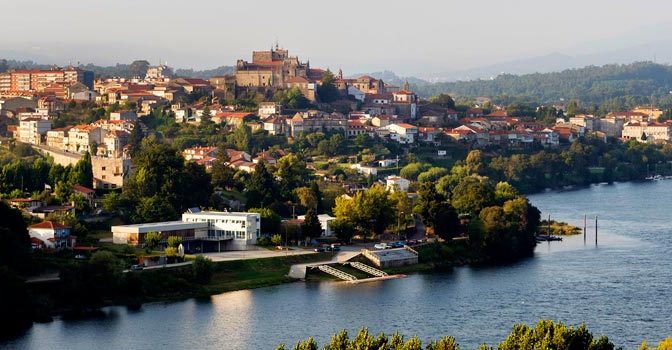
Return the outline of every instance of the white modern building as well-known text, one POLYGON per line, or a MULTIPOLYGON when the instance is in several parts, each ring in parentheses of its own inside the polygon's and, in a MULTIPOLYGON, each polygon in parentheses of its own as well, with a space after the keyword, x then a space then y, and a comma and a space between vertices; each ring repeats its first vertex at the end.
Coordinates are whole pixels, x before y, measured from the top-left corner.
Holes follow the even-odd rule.
POLYGON ((176 221, 149 223, 130 225, 112 226, 113 242, 117 244, 144 245, 144 236, 151 231, 161 233, 164 244, 169 236, 179 236, 182 240, 186 251, 193 252, 221 251, 226 250, 245 250, 256 243, 260 233, 260 213, 202 211, 194 208, 182 214, 182 221, 176 221))

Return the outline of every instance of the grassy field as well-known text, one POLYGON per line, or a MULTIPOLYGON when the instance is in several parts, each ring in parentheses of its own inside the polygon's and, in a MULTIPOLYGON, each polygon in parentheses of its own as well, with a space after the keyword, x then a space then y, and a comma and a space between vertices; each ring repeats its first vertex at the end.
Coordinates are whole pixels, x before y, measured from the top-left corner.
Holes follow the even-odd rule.
POLYGON ((257 288, 285 283, 295 281, 287 276, 290 267, 294 264, 308 263, 329 260, 334 256, 330 253, 320 253, 316 254, 312 254, 270 258, 244 260, 220 262, 215 263, 215 270, 211 282, 203 287, 208 294, 214 294, 237 290, 257 288))

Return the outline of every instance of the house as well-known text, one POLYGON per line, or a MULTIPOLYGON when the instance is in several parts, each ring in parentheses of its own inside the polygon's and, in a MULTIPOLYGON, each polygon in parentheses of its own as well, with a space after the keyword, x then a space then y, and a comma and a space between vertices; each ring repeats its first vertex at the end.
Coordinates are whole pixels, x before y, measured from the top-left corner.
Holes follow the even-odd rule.
POLYGON ((114 244, 144 245, 145 235, 149 232, 160 232, 164 244, 170 236, 181 236, 186 252, 197 252, 253 249, 261 233, 261 224, 260 213, 200 211, 196 207, 182 214, 182 221, 148 223, 132 225, 112 226, 113 240, 114 244))
POLYGON ((65 150, 67 142, 67 134, 70 128, 68 126, 63 128, 59 128, 47 131, 46 136, 46 146, 54 148, 60 150, 65 150))
POLYGON ((119 157, 123 157, 124 147, 128 144, 128 140, 131 134, 127 131, 113 130, 105 133, 102 144, 98 146, 97 155, 112 158, 119 157))
POLYGON ((212 117, 212 121, 218 124, 223 123, 232 128, 237 128, 242 124, 249 121, 253 118, 254 114, 247 112, 230 112, 226 111, 217 113, 212 117))
POLYGON ((73 193, 81 195, 89 201, 89 205, 93 208, 96 195, 95 190, 86 187, 78 184, 74 184, 72 188, 73 193))
POLYGON ((68 130, 68 137, 67 150, 68 152, 79 153, 91 152, 94 145, 99 145, 102 141, 102 133, 101 128, 93 125, 77 125, 68 130))
POLYGON ((670 141, 672 131, 670 127, 670 123, 644 122, 631 121, 624 124, 622 135, 622 140, 627 140, 634 139, 643 142, 666 141, 670 141))
POLYGON ((418 139, 422 142, 435 144, 439 144, 439 136, 442 132, 441 128, 425 127, 419 127, 418 130, 418 139))
POLYGON ((273 102, 261 102, 259 105, 258 111, 258 115, 262 118, 268 118, 269 116, 282 113, 282 108, 280 104, 273 102))
POLYGON ((382 159, 384 160, 379 160, 378 163, 379 167, 383 167, 384 168, 398 165, 399 160, 397 159, 382 159))
POLYGON ((31 238, 31 242, 34 248, 35 247, 60 250, 61 249, 72 249, 75 245, 76 237, 71 235, 71 227, 67 226, 51 221, 45 221, 40 223, 29 226, 28 231, 31 238))
POLYGON ((135 122, 139 119, 136 113, 132 111, 119 111, 117 112, 111 112, 110 115, 110 120, 114 121, 117 120, 122 120, 126 121, 135 122))
POLYGON ((284 134, 284 118, 277 116, 271 116, 263 121, 263 130, 267 131, 269 135, 280 135, 284 134))
POLYGON ((417 140, 418 136, 418 127, 405 123, 399 123, 397 124, 391 124, 385 127, 390 133, 389 137, 393 140, 398 142, 402 144, 409 144, 413 143, 417 140))
POLYGON ((386 178, 386 189, 391 192, 401 191, 402 192, 407 192, 409 188, 410 184, 410 181, 401 177, 392 175, 387 177, 386 178))
POLYGON ((39 118, 32 117, 23 119, 19 122, 18 135, 17 139, 22 142, 37 145, 44 143, 42 139, 51 128, 52 122, 49 120, 39 118))
POLYGON ((28 211, 26 212, 31 212, 36 209, 41 207, 45 204, 40 200, 29 198, 17 198, 9 200, 10 205, 15 208, 28 211))
POLYGON ((371 175, 376 176, 377 174, 377 168, 369 166, 367 166, 359 164, 354 164, 350 166, 350 168, 355 170, 359 173, 365 175, 371 175))

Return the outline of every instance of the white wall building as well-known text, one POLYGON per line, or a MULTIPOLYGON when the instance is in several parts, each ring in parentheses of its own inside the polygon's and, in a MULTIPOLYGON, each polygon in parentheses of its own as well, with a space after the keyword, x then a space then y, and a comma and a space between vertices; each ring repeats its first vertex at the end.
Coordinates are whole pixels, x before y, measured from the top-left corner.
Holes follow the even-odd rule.
POLYGON ((51 129, 52 121, 39 118, 27 118, 20 121, 18 132, 18 140, 22 142, 38 145, 42 143, 42 135, 45 135, 51 129))
POLYGON ((408 191, 410 185, 410 181, 404 178, 397 176, 391 175, 386 178, 386 189, 391 192, 399 191, 406 192, 408 191))
POLYGON ((245 250, 257 243, 261 228, 260 213, 201 211, 197 209, 190 209, 182 215, 182 221, 175 221, 115 226, 111 228, 113 235, 113 242, 117 244, 127 244, 140 245, 144 244, 144 235, 149 232, 160 232, 165 242, 169 236, 180 236, 187 250, 199 252, 229 250, 245 250))

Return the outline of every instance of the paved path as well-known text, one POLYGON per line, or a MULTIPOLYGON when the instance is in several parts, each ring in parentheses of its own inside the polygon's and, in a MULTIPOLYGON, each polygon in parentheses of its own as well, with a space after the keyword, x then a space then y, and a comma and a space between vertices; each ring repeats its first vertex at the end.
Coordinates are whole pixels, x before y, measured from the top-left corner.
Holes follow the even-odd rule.
POLYGON ((293 255, 316 254, 313 250, 300 249, 280 250, 275 250, 262 249, 258 250, 236 251, 231 251, 212 253, 204 253, 202 255, 211 259, 215 262, 222 261, 242 260, 264 258, 279 257, 293 255))
POLYGON ((308 267, 326 264, 339 263, 347 261, 362 253, 358 250, 348 250, 342 251, 337 254, 330 260, 309 263, 299 264, 292 265, 288 274, 289 278, 300 279, 305 279, 307 270, 308 267))

